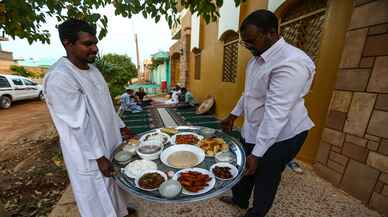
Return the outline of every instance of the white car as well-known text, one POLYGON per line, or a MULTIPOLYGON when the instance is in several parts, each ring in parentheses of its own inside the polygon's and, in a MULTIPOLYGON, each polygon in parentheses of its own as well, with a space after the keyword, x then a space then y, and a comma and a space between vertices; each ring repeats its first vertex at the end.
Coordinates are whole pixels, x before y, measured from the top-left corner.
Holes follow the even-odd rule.
POLYGON ((42 90, 42 86, 31 80, 27 78, 21 76, 0 74, 0 108, 8 108, 11 106, 12 102, 21 100, 38 98, 44 101, 44 96, 42 90))

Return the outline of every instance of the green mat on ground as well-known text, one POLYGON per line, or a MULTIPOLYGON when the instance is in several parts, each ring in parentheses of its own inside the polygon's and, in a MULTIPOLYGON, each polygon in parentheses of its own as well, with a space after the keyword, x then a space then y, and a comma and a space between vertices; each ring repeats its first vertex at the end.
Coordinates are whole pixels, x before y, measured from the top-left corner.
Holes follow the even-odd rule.
POLYGON ((128 128, 133 132, 131 133, 138 134, 151 130, 153 128, 151 128, 147 125, 142 125, 144 126, 140 126, 132 127, 128 126, 128 128))
POLYGON ((150 121, 149 120, 145 120, 141 119, 142 120, 123 120, 126 125, 131 126, 145 125, 149 125, 150 121))
POLYGON ((210 117, 208 116, 206 117, 196 117, 186 118, 185 116, 184 120, 191 123, 195 123, 208 122, 212 122, 212 121, 214 122, 219 120, 214 117, 210 117))
POLYGON ((196 108, 190 107, 188 108, 176 108, 176 111, 179 112, 186 112, 184 111, 188 112, 187 111, 195 112, 196 110, 196 108))

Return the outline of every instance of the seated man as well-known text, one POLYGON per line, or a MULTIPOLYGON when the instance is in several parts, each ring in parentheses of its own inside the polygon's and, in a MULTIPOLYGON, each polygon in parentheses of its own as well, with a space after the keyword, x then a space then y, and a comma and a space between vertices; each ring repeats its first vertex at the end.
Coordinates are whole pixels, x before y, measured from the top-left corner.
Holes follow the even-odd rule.
POLYGON ((142 106, 146 106, 151 104, 151 100, 147 99, 146 100, 147 93, 145 92, 143 87, 141 87, 140 86, 139 91, 136 92, 135 95, 137 99, 139 104, 142 106))
POLYGON ((180 98, 179 102, 180 100, 180 105, 191 107, 195 107, 197 104, 191 92, 189 91, 185 88, 181 88, 180 98))
POLYGON ((164 103, 167 104, 178 104, 179 102, 179 94, 181 94, 181 91, 179 86, 176 86, 172 91, 171 95, 171 99, 168 100, 164 103))
POLYGON ((135 97, 133 94, 133 90, 131 89, 126 89, 126 93, 123 94, 120 98, 121 105, 120 108, 120 112, 130 111, 130 112, 134 113, 143 111, 144 110, 140 107, 142 106, 137 105, 135 98, 135 97))

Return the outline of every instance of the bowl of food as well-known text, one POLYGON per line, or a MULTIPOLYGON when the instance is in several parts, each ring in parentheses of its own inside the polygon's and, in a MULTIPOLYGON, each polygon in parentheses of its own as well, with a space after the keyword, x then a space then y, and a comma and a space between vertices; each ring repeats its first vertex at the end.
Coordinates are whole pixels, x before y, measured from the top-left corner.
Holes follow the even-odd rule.
POLYGON ((216 129, 210 128, 205 128, 207 127, 200 129, 200 134, 204 136, 206 138, 210 138, 214 136, 216 132, 216 129))
POLYGON ((233 162, 235 158, 234 154, 232 152, 228 151, 224 152, 220 152, 216 154, 215 153, 215 158, 216 162, 233 162))
POLYGON ((137 147, 136 152, 142 159, 151 160, 153 160, 158 159, 163 148, 163 144, 161 141, 157 140, 151 140, 143 142, 137 147))
POLYGON ((131 153, 134 154, 136 153, 136 150, 140 143, 140 141, 136 139, 130 139, 130 141, 129 139, 123 147, 123 150, 131 153))
POLYGON ((146 171, 136 178, 135 183, 137 187, 143 190, 148 191, 153 191, 158 189, 167 179, 167 177, 165 173, 159 170, 149 170, 147 171, 146 171))
POLYGON ((118 163, 121 164, 125 164, 129 162, 131 159, 133 155, 133 154, 130 153, 126 151, 121 151, 117 152, 114 156, 114 160, 118 163))
POLYGON ((171 179, 161 184, 159 188, 159 192, 163 197, 168 198, 173 198, 177 196, 181 193, 182 189, 182 185, 178 181, 171 179))
POLYGON ((162 163, 170 167, 180 169, 193 167, 201 163, 205 158, 205 154, 203 150, 196 146, 190 145, 174 145, 169 147, 162 151, 161 158, 162 163))
POLYGON ((210 167, 210 170, 214 175, 217 179, 225 181, 228 180, 235 178, 238 174, 238 169, 233 165, 229 163, 216 163, 210 167))

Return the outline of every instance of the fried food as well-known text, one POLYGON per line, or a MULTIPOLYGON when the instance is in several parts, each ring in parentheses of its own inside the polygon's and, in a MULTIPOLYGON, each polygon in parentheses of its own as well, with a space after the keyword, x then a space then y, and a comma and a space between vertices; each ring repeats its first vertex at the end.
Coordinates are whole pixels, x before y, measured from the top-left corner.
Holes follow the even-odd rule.
POLYGON ((225 141, 221 138, 206 138, 208 139, 204 139, 199 142, 199 147, 205 151, 206 156, 208 156, 212 157, 216 154, 220 152, 226 151, 229 149, 229 145, 225 143, 225 141))
POLYGON ((184 188, 188 191, 193 192, 195 193, 200 191, 206 187, 207 185, 208 187, 208 182, 212 179, 209 175, 194 171, 187 171, 189 172, 185 172, 181 173, 179 178, 178 179, 178 180, 183 187, 184 188))
POLYGON ((160 131, 167 134, 171 135, 175 135, 174 134, 178 133, 178 130, 174 128, 161 128, 160 131))
POLYGON ((215 166, 212 170, 212 171, 214 174, 216 176, 223 179, 229 179, 233 177, 230 171, 232 169, 229 167, 223 167, 215 166))
POLYGON ((175 143, 178 144, 197 144, 199 140, 195 135, 189 134, 186 134, 182 135, 176 135, 175 143))

